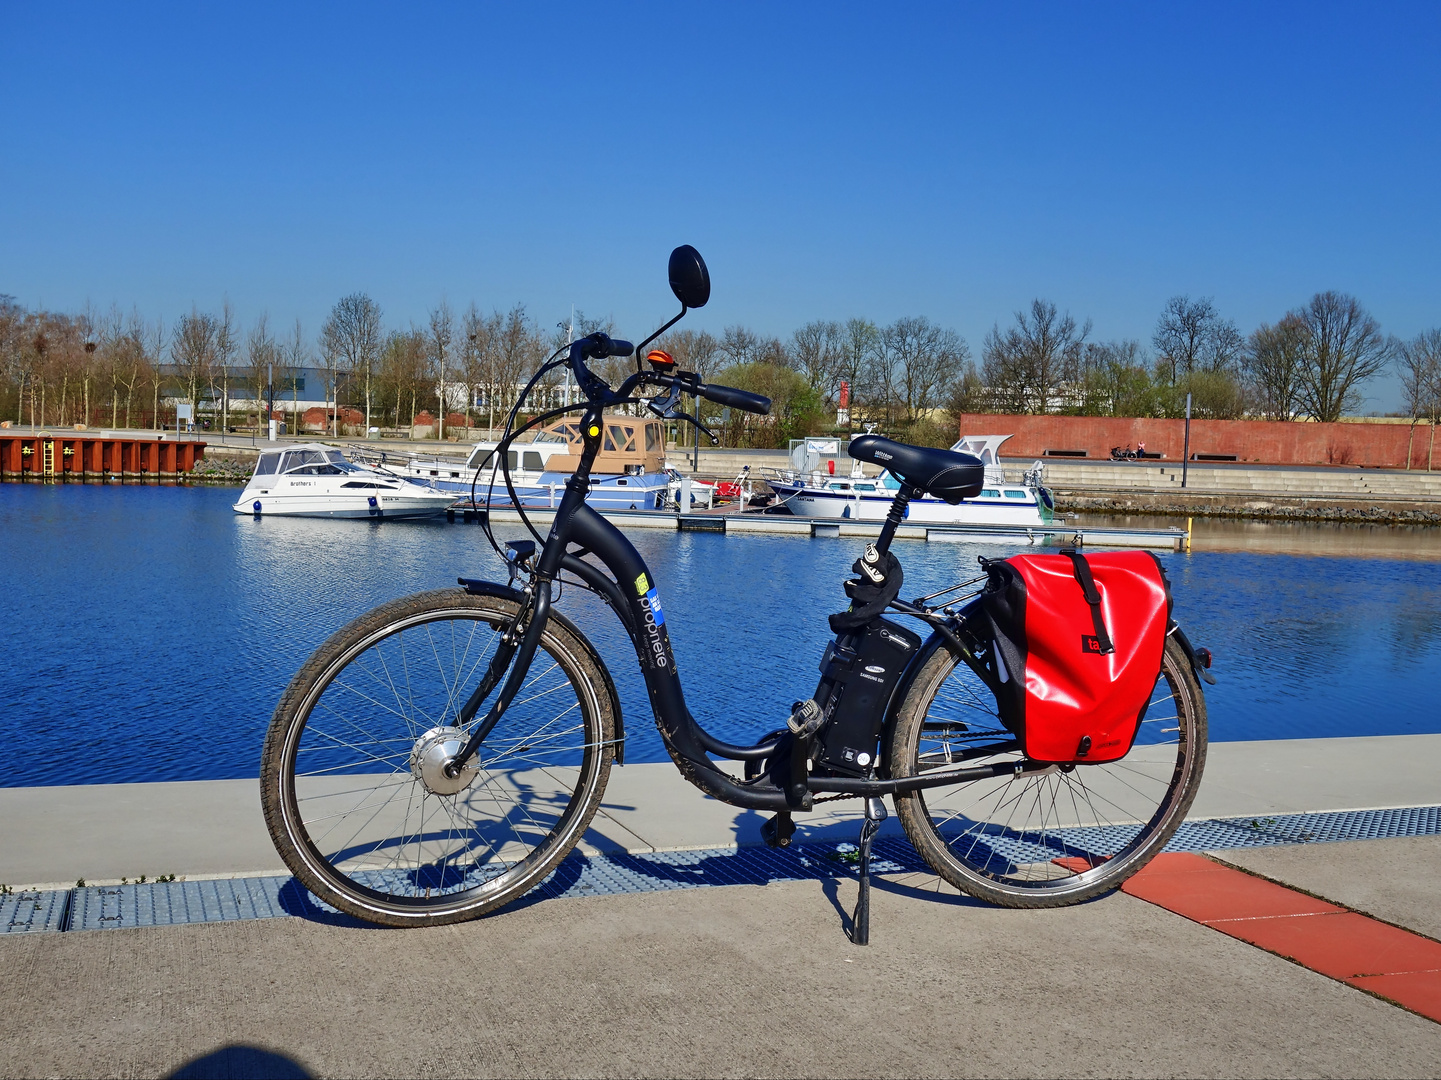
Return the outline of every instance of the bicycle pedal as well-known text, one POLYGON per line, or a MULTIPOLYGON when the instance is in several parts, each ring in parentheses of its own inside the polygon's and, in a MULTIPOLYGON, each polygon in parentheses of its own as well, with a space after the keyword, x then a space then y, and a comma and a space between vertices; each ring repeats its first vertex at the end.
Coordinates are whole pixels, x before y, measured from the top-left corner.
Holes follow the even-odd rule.
POLYGON ((790 846, 796 828, 791 814, 781 811, 762 824, 760 831, 762 839, 767 846, 773 848, 784 848, 790 846))
POLYGON ((812 699, 794 704, 792 714, 787 720, 787 726, 797 739, 808 739, 820 729, 825 719, 820 706, 812 699))

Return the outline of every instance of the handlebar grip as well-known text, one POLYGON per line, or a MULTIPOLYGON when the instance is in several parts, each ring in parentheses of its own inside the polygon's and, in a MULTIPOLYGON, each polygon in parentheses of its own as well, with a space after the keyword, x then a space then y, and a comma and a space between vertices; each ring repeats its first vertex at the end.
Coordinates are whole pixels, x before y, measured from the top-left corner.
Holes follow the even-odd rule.
POLYGON ((708 399, 724 406, 733 407, 749 412, 761 415, 769 415, 771 408, 771 399, 734 388, 716 385, 708 385, 701 388, 701 394, 708 399))
POLYGON ((612 356, 630 356, 634 351, 634 346, 629 342, 619 339, 613 339, 603 333, 594 333, 586 340, 585 355, 595 359, 602 359, 612 356))

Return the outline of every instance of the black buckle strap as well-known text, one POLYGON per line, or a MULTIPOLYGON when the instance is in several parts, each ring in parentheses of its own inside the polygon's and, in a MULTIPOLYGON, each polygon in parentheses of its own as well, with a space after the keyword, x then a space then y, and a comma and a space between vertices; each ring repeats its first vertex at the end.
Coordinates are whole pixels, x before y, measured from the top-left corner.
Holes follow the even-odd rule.
POLYGON ((1082 589, 1085 600, 1090 608, 1095 635, 1101 654, 1109 654, 1115 651, 1105 625, 1101 609, 1101 598, 1084 555, 1073 549, 1066 549, 1061 552, 1072 561, 1074 575, 1082 589))

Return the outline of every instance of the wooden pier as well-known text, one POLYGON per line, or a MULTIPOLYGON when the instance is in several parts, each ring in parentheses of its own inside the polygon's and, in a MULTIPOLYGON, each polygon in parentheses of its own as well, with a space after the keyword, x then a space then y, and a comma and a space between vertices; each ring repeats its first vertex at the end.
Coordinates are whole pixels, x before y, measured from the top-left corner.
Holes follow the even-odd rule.
POLYGON ((175 480, 190 472, 204 455, 206 442, 182 438, 173 434, 123 431, 44 431, 24 433, 0 429, 0 482, 77 483, 156 483, 175 480))

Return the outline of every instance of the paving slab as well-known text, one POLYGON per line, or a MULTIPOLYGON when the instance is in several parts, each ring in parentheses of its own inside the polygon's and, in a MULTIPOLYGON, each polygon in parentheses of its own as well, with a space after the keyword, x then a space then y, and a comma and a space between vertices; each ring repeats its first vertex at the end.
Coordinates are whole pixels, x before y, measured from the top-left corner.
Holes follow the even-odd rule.
POLYGON ((1441 734, 1290 740, 1266 740, 1210 743, 1202 785, 1190 816, 1201 817, 1441 804, 1441 734))
POLYGON ((919 883, 888 881, 874 893, 871 947, 852 947, 842 931, 855 883, 825 880, 541 902, 460 926, 394 931, 290 919, 0 938, 8 1001, 0 1015, 0 1076, 162 1076, 189 1065, 193 1075, 492 1076, 1015 1076, 1434 1076, 1441 1057, 1441 1027, 1359 991, 1125 895, 1047 912, 995 909, 928 889, 919 883))
POLYGON ((1214 852, 1215 857, 1235 866, 1276 880, 1441 941, 1441 837, 1421 836, 1214 852))
MULTIPOLYGON (((0 789, 0 883, 18 885, 74 883, 78 879, 109 881, 172 873, 185 876, 283 873, 264 825, 256 780, 237 780, 0 789)), ((1209 748, 1207 770, 1191 818, 1441 803, 1441 735, 1216 743, 1209 748)), ((758 844, 765 815, 728 806, 699 793, 668 763, 639 763, 613 769, 602 810, 580 845, 585 852, 660 851, 758 844)), ((852 840, 859 829, 860 803, 854 800, 822 805, 815 813, 797 816, 798 841, 852 840)), ((881 836, 901 834, 894 815, 883 824, 881 836)))

